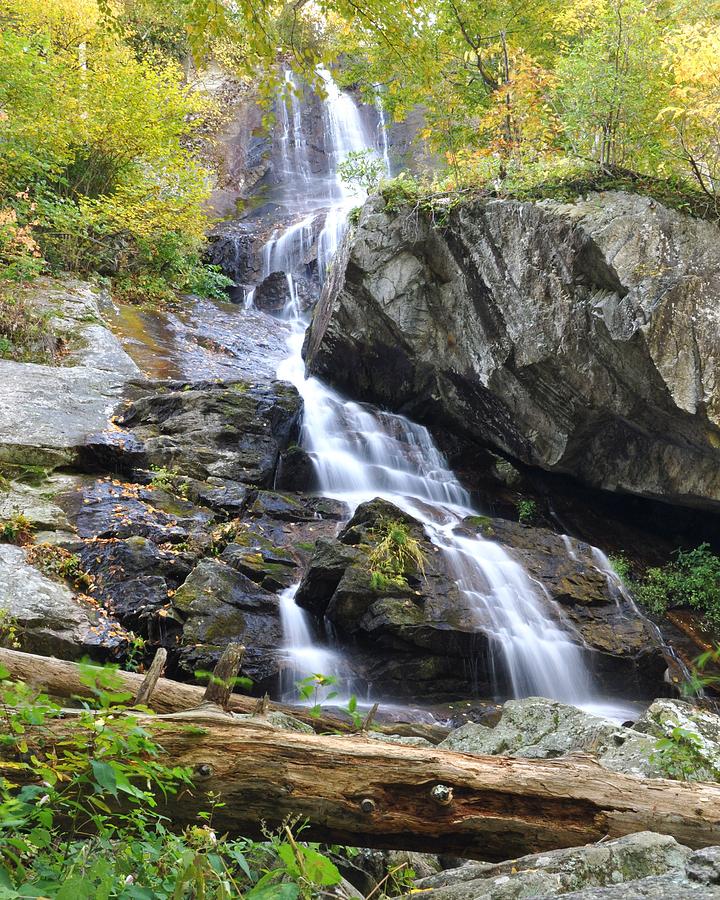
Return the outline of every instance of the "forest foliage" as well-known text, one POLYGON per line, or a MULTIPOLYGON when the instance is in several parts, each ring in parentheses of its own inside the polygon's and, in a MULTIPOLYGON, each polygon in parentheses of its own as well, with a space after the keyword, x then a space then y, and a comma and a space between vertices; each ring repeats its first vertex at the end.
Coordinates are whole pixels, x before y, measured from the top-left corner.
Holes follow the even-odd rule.
POLYGON ((256 4, 247 0, 220 9, 208 0, 197 0, 188 9, 187 25, 193 46, 200 53, 208 36, 226 27, 231 18, 247 52, 244 58, 251 72, 261 65, 272 71, 279 55, 311 80, 317 64, 341 65, 340 80, 361 89, 369 101, 381 99, 391 119, 401 120, 420 105, 426 118, 423 136, 446 165, 443 188, 499 182, 539 183, 546 179, 574 177, 585 172, 628 170, 665 179, 705 194, 716 209, 720 167, 720 5, 717 0, 493 0, 323 0, 313 2, 256 4))
POLYGON ((282 65, 290 65, 322 90, 318 64, 334 66, 337 78, 386 108, 389 117, 399 121, 419 107, 425 116, 422 135, 436 156, 431 190, 489 186, 499 193, 629 172, 661 180, 680 196, 701 197, 716 215, 720 180, 720 2, 713 0, 490 0, 320 0, 314 2, 173 0, 0 0, 0 65, 0 260, 4 277, 20 279, 48 267, 109 275, 117 295, 133 300, 167 299, 181 292, 219 293, 224 279, 200 263, 212 177, 193 150, 193 136, 212 112, 208 98, 195 90, 187 74, 210 59, 236 75, 253 80, 268 106, 279 85, 282 65))
POLYGON ((223 283, 216 273, 200 264, 200 255, 207 222, 203 207, 211 191, 211 177, 188 147, 188 141, 207 113, 208 101, 187 84, 179 58, 184 49, 149 16, 140 22, 138 7, 123 7, 124 17, 109 20, 94 0, 2 0, 0 44, 0 192, 0 256, 4 279, 21 280, 47 267, 112 276, 119 295, 166 300, 178 290, 216 290, 223 283))

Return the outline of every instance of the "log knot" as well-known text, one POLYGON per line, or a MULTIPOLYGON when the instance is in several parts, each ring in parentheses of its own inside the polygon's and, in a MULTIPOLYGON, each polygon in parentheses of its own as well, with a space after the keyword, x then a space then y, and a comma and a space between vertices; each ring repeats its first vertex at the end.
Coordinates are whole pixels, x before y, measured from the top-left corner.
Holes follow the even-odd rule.
POLYGON ((440 805, 447 806, 453 801, 453 791, 452 787, 442 784, 437 784, 431 789, 430 794, 433 801, 440 805))

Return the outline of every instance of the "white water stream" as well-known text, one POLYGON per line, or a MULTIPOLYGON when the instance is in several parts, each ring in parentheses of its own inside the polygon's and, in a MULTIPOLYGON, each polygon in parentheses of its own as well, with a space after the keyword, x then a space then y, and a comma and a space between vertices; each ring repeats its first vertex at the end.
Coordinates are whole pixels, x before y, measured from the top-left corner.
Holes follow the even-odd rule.
MULTIPOLYGON (((380 496, 422 521, 429 538, 443 557, 477 623, 477 629, 488 635, 497 685, 509 685, 512 696, 540 695, 604 711, 608 708, 595 703, 591 678, 578 639, 572 641, 561 611, 543 594, 543 590, 497 543, 456 530, 463 517, 475 514, 469 496, 447 465, 427 429, 402 417, 346 400, 315 377, 306 378, 301 350, 306 323, 300 315, 292 278, 305 258, 319 207, 326 209, 318 240, 319 271, 322 280, 344 233, 348 212, 364 200, 364 192, 344 185, 337 173, 338 164, 351 152, 371 149, 387 161, 387 144, 384 133, 378 142, 366 131, 360 111, 350 95, 339 90, 328 72, 323 72, 327 95, 323 105, 325 155, 329 163, 329 175, 319 183, 322 196, 308 196, 305 208, 311 211, 283 231, 275 232, 263 251, 263 276, 279 270, 287 274, 291 298, 283 314, 293 325, 286 358, 276 374, 296 386, 305 403, 301 443, 313 458, 321 494, 346 502, 351 507, 380 496)), ((286 648, 295 668, 295 679, 319 672, 341 676, 348 674, 341 654, 320 644, 304 611, 294 603, 295 587, 281 594, 281 609, 286 648)), ((280 120, 281 136, 293 189, 299 192, 318 184, 307 178, 306 140, 302 132, 301 106, 293 100, 280 120)), ((295 97, 295 85, 291 75, 285 75, 295 97)))

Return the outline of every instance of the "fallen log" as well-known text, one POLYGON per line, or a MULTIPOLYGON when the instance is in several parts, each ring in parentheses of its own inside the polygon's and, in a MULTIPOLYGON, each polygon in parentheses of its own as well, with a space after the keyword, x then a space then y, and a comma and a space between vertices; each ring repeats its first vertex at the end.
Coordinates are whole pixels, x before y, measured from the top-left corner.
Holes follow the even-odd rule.
MULTIPOLYGON (((73 662, 0 648, 0 667, 5 668, 13 679, 23 681, 42 689, 54 697, 61 699, 92 696, 91 691, 81 680, 77 664, 73 662)), ((158 713, 163 714, 196 708, 203 702, 205 688, 160 677, 153 682, 151 694, 144 704, 158 713)), ((296 718, 311 726, 317 732, 350 732, 354 729, 349 721, 330 715, 311 716, 307 708, 268 701, 267 710, 283 712, 296 718)), ((435 743, 447 736, 449 729, 438 725, 399 723, 389 726, 373 726, 383 733, 423 737, 435 743)), ((229 696, 228 708, 232 713, 255 714, 258 708, 258 699, 234 693, 229 696)), ((136 698, 145 680, 143 675, 118 670, 117 674, 121 687, 136 698)))
MULTIPOLYGON (((192 768, 195 788, 160 802, 159 810, 178 826, 190 825, 207 806, 206 794, 211 791, 221 803, 214 808, 213 827, 219 832, 259 837, 261 820, 276 827, 289 815, 310 822, 305 838, 350 845, 442 852, 488 860, 498 860, 650 830, 674 836, 681 843, 697 848, 720 843, 720 785, 643 779, 609 771, 584 755, 553 760, 535 760, 472 756, 453 752, 389 744, 364 736, 329 736, 276 730, 255 720, 239 720, 208 704, 204 708, 166 716, 141 715, 139 723, 156 734, 168 762, 192 768)), ((29 728, 25 736, 31 748, 41 744, 46 751, 73 733, 73 711, 66 719, 47 721, 37 733, 29 728)), ((32 783, 32 772, 19 773, 6 748, 0 748, 0 775, 21 783, 32 783)))

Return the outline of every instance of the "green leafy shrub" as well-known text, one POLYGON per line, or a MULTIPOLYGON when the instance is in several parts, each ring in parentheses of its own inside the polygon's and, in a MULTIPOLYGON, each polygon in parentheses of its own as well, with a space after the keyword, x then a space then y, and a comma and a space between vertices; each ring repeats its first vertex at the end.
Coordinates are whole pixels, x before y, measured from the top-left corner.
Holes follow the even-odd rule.
POLYGON ((522 524, 527 525, 531 524, 536 520, 537 514, 537 505, 535 501, 531 499, 521 499, 516 503, 516 507, 518 515, 518 521, 522 524))
POLYGON ((337 867, 316 844, 299 841, 304 825, 288 820, 276 832, 263 828, 264 840, 230 839, 213 831, 213 816, 223 805, 215 796, 207 795, 207 810, 199 814, 197 823, 176 834, 158 811, 158 798, 193 787, 190 770, 169 764, 161 750, 162 721, 140 716, 126 705, 132 696, 122 690, 114 669, 81 665, 81 678, 92 696, 73 717, 73 727, 51 745, 43 741, 43 730, 54 719, 66 715, 55 701, 0 671, 0 757, 18 770, 17 784, 0 778, 0 898, 29 897, 138 900, 313 900, 341 880, 337 867), (19 784, 28 772, 31 776, 27 785, 19 784))
POLYGON ((417 539, 413 538, 407 524, 396 520, 382 519, 375 532, 377 542, 369 555, 369 567, 372 589, 381 590, 391 587, 408 588, 407 576, 418 572, 424 575, 424 553, 417 539))
POLYGON ((424 191, 416 178, 406 172, 402 172, 394 178, 382 183, 380 192, 388 210, 393 211, 409 202, 417 202, 422 198, 424 191))
POLYGON ((310 704, 309 714, 316 718, 322 714, 322 703, 336 698, 338 693, 334 686, 339 682, 337 677, 318 673, 308 676, 295 684, 299 699, 310 704))
POLYGON ((16 511, 10 517, 0 521, 0 542, 12 543, 22 545, 28 544, 32 542, 32 534, 34 527, 30 520, 22 512, 16 511))
POLYGON ((720 627, 720 557, 714 554, 706 542, 691 551, 677 550, 672 560, 664 566, 649 568, 642 579, 634 584, 634 591, 639 601, 652 612, 661 614, 673 607, 688 607, 701 613, 709 627, 720 627))
POLYGON ((621 580, 627 584, 631 583, 632 569, 630 561, 622 554, 610 555, 609 558, 610 563, 613 570, 621 580))
POLYGON ((11 614, 7 609, 0 608, 0 647, 7 649, 20 649, 22 645, 21 638, 21 627, 16 617, 11 614))
POLYGON ((150 483, 151 487, 165 491, 169 493, 174 494, 186 500, 189 492, 189 485, 185 477, 162 466, 153 466, 152 469, 153 474, 150 483))
POLYGON ((375 152, 370 150, 351 151, 338 166, 338 173, 344 182, 359 186, 369 194, 376 190, 386 173, 386 168, 383 160, 379 158, 375 152))
MULTIPOLYGON (((333 700, 338 697, 338 692, 335 688, 339 681, 337 677, 316 673, 296 682, 296 687, 299 699, 310 704, 309 714, 315 718, 319 718, 322 713, 323 704, 333 700)), ((355 730, 359 730, 365 721, 365 717, 359 709, 357 697, 353 694, 349 698, 346 704, 340 707, 349 717, 355 730)))
POLYGON ((670 778, 686 781, 699 780, 706 780, 708 769, 715 779, 720 779, 720 769, 713 768, 706 755, 702 753, 703 742, 701 736, 692 730, 677 725, 672 730, 669 736, 658 739, 655 746, 655 750, 650 758, 660 769, 663 774, 670 778))

